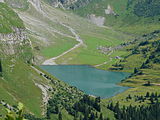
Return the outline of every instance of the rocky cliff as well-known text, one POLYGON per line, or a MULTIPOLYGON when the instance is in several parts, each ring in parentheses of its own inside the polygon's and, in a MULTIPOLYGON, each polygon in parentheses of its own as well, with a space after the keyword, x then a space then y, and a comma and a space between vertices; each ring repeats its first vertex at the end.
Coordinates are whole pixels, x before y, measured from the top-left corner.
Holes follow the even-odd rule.
POLYGON ((17 57, 25 59, 25 61, 29 61, 27 60, 31 59, 31 44, 29 38, 28 38, 26 33, 25 28, 22 21, 21 20, 15 12, 5 4, 4 3, 0 3, 0 15, 1 13, 0 21, 3 21, 0 24, 0 57, 4 57, 11 56, 17 57))
MULTIPOLYGON (((23 9, 27 9, 29 4, 28 1, 29 0, 6 0, 4 1, 8 4, 13 8, 23 9)), ((3 1, 5 0, 1 0, 3 1)))
POLYGON ((93 0, 44 0, 46 1, 52 5, 52 6, 57 7, 61 7, 69 9, 75 9, 86 5, 91 1, 93 0))
POLYGON ((23 50, 19 48, 21 47, 22 49, 23 46, 27 46, 29 45, 30 47, 30 43, 25 31, 25 29, 17 28, 13 28, 13 30, 14 32, 8 34, 0 33, 0 43, 1 47, 0 52, 4 53, 6 55, 11 55, 23 52, 23 50))

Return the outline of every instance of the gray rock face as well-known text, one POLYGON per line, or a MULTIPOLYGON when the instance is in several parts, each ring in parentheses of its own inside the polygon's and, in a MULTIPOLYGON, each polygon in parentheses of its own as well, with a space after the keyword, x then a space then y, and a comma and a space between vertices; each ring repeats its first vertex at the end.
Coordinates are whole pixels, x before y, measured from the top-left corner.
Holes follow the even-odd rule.
POLYGON ((39 11, 41 11, 42 7, 41 9, 41 4, 40 0, 28 0, 28 2, 29 2, 39 11))
POLYGON ((90 21, 98 26, 102 27, 103 26, 104 26, 105 21, 105 17, 99 16, 94 15, 96 14, 93 14, 89 15, 89 17, 90 21))
POLYGON ((109 4, 107 9, 105 9, 105 12, 108 16, 109 14, 116 15, 116 14, 113 10, 109 4))
MULTIPOLYGON (((28 7, 28 0, 5 0, 6 3, 11 6, 11 7, 16 8, 24 9, 28 7)), ((3 1, 4 1, 4 0, 3 0, 3 1)))
POLYGON ((4 2, 4 0, 0 0, 0 2, 4 2))
POLYGON ((23 48, 24 46, 28 46, 29 45, 30 47, 30 42, 28 38, 24 29, 17 28, 13 28, 14 32, 9 34, 4 34, 0 33, 0 44, 1 48, 0 49, 0 53, 2 53, 6 55, 13 55, 18 53, 23 52, 23 48))
POLYGON ((90 2, 91 1, 93 0, 49 0, 51 5, 55 7, 59 7, 63 6, 65 8, 70 9, 74 9, 84 6, 90 2))

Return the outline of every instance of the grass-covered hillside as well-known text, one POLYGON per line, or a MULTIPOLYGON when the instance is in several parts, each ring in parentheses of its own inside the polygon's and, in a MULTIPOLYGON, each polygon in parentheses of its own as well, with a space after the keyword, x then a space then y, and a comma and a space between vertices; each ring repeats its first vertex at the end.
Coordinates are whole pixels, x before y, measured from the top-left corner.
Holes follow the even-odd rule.
MULTIPOLYGON (((16 8, 20 4, 27 5, 27 9, 14 9, 18 13, 16 13, 4 3, 0 3, 0 14, 2 19, 1 32, 5 39, 0 40, 0 95, 0 116, 4 117, 6 113, 5 108, 8 104, 15 107, 18 102, 22 102, 25 106, 25 118, 32 119, 37 119, 34 117, 39 117, 39 119, 68 120, 74 119, 87 120, 98 120, 109 119, 114 120, 115 118, 124 117, 123 112, 127 114, 127 110, 136 110, 135 106, 143 105, 142 109, 146 110, 146 106, 155 105, 160 99, 159 85, 160 83, 159 75, 160 69, 160 50, 159 11, 159 0, 145 0, 141 1, 121 0, 93 0, 88 4, 77 9, 74 8, 74 12, 86 18, 90 14, 94 14, 97 16, 101 16, 105 17, 105 26, 99 27, 93 24, 88 20, 74 14, 69 11, 63 10, 58 8, 54 8, 42 0, 31 0, 27 2, 24 0, 14 0, 6 2, 14 8, 16 8), (98 97, 93 97, 86 95, 81 91, 74 87, 70 86, 50 75, 33 64, 33 62, 42 63, 45 59, 49 59, 57 56, 61 56, 53 61, 59 64, 87 64, 92 65, 101 69, 128 72, 132 73, 130 77, 120 83, 120 85, 131 87, 131 88, 111 98, 102 100, 98 97), (19 39, 12 41, 16 44, 10 44, 10 40, 7 36, 20 34, 25 31, 25 27, 28 35, 21 43, 19 39), (15 32, 12 26, 19 29, 22 28, 22 32, 15 32), (126 110, 122 105, 129 106, 126 110), (17 5, 15 7, 11 5, 17 5)), ((140 113, 138 108, 136 114, 140 113)), ((128 116, 125 118, 120 119, 126 120, 128 116)))
MULTIPOLYGON (((20 101, 25 104, 26 104, 26 110, 36 115, 41 115, 42 110, 43 109, 39 107, 42 105, 42 99, 41 90, 36 86, 35 85, 34 80, 43 80, 43 78, 39 77, 35 71, 33 71, 27 62, 29 63, 32 58, 31 47, 28 41, 28 39, 24 39, 17 37, 19 36, 23 37, 23 34, 20 32, 24 32, 25 27, 22 21, 14 11, 4 3, 0 3, 1 22, 2 20, 0 35, 2 39, 0 39, 0 64, 1 68, 0 75, 0 101, 3 100, 8 104, 13 105, 20 101), (13 38, 8 36, 16 36, 16 37, 13 38), (35 94, 32 97, 31 94, 35 94), (14 30, 17 29, 16 31, 14 30), (29 100, 31 99, 32 101, 29 100)), ((0 113, 1 115, 5 113, 5 109, 2 109, 2 107, 0 104, 0 113)))
POLYGON ((93 0, 87 5, 78 9, 74 10, 74 12, 84 17, 86 17, 91 14, 95 14, 97 16, 101 16, 106 18, 105 23, 105 25, 108 25, 120 30, 125 31, 123 32, 134 33, 139 34, 147 32, 151 32, 157 29, 159 29, 159 18, 160 12, 159 7, 160 3, 159 0, 153 0, 155 1, 149 0, 123 0, 119 1, 115 0, 93 0), (111 8, 111 10, 115 13, 106 14, 105 11, 106 10, 108 9, 108 4, 111 8))
MULTIPOLYGON (((53 7, 40 0, 40 1, 35 4, 30 1, 29 9, 25 11, 21 11, 17 10, 17 12, 21 18, 24 22, 30 37, 33 44, 34 52, 36 55, 39 63, 42 63, 45 59, 49 59, 56 56, 60 55, 68 50, 72 48, 77 44, 80 42, 76 40, 76 37, 74 33, 73 35, 73 30, 79 37, 83 41, 83 45, 81 45, 75 49, 60 57, 55 60, 57 64, 84 64, 95 65, 103 63, 107 60, 109 59, 108 55, 101 53, 98 49, 99 46, 115 46, 125 42, 126 41, 128 41, 131 37, 121 32, 116 31, 111 28, 103 27, 99 27, 91 23, 91 22, 84 18, 78 16, 68 11, 61 10, 53 7), (90 59, 94 59, 94 61, 90 61, 90 59)), ((125 54, 124 52, 120 52, 121 55, 125 54)), ((116 57, 116 53, 112 55, 116 57)))
MULTIPOLYGON (((0 37, 3 39, 0 39, 0 119, 4 120, 9 120, 12 118, 16 118, 21 120, 23 118, 17 118, 23 114, 15 110, 20 109, 15 106, 20 102, 24 104, 24 109, 23 113, 25 118, 30 120, 34 119, 45 120, 43 119, 60 120, 58 119, 65 120, 69 120, 77 118, 81 119, 84 118, 91 118, 95 116, 97 120, 101 117, 109 118, 114 118, 112 112, 108 110, 102 111, 100 110, 105 108, 101 106, 100 98, 96 98, 86 95, 75 87, 69 85, 61 81, 50 75, 33 64, 34 53, 29 39, 25 35, 25 28, 23 25, 23 29, 16 26, 16 30, 14 29, 8 33, 2 33, 1 31, 0 37), (106 112, 111 114, 106 117, 106 112), (18 36, 16 37, 9 37, 11 36, 18 36)), ((6 5, 2 3, 0 4, 5 6, 2 11, 0 9, 1 14, 8 13, 8 11, 14 13, 13 18, 20 20, 19 24, 23 24, 23 23, 16 13, 10 8, 6 5)), ((9 20, 9 14, 5 14, 6 21, 9 20)), ((12 25, 11 23, 8 23, 8 27, 12 25)))
MULTIPOLYGON (((115 115, 118 120, 118 115, 122 109, 125 114, 124 110, 134 110, 132 111, 133 113, 136 111, 138 119, 142 119, 144 116, 148 120, 152 118, 152 116, 155 120, 156 115, 152 115, 152 110, 150 107, 156 106, 158 112, 158 103, 160 99, 159 96, 160 92, 159 91, 160 77, 159 72, 160 74, 160 56, 159 52, 160 44, 160 31, 158 30, 152 32, 148 34, 144 34, 144 35, 134 40, 133 43, 128 45, 124 48, 129 53, 125 57, 115 64, 109 69, 114 70, 129 72, 132 72, 131 76, 125 80, 123 80, 120 84, 120 85, 127 86, 131 87, 131 88, 122 93, 115 96, 107 100, 103 100, 106 102, 110 101, 114 102, 107 107, 116 113, 115 114, 115 115), (147 110, 148 112, 148 116, 147 116, 142 113, 139 116, 138 114, 141 110, 142 109, 147 110), (120 110, 119 112, 114 109, 113 109, 115 105, 118 107, 116 108, 120 110), (124 109, 127 105, 129 107, 125 109, 124 109)), ((129 115, 128 116, 131 116, 131 119, 134 120, 136 119, 135 116, 129 115)), ((121 115, 124 116, 121 118, 126 119, 127 115, 123 118, 125 116, 121 115)))
POLYGON ((14 11, 4 3, 0 3, 0 33, 9 33, 13 32, 12 27, 24 28, 24 25, 22 21, 14 11))
MULTIPOLYGON (((0 5, 4 8, 0 8, 0 12, 4 17, 6 21, 11 21, 6 24, 12 28, 14 24, 12 20, 16 20, 17 24, 24 27, 14 26, 17 29, 12 31, 6 32, 0 32, 0 46, 0 120, 6 118, 7 111, 6 108, 12 110, 10 111, 14 111, 18 108, 15 107, 19 101, 25 105, 24 111, 26 118, 30 119, 35 117, 44 118, 58 119, 58 114, 60 114, 67 120, 74 118, 74 114, 75 110, 69 111, 68 108, 72 108, 75 103, 83 99, 83 92, 74 87, 70 87, 70 86, 48 74, 32 64, 33 56, 31 45, 28 38, 24 34, 25 28, 22 21, 15 12, 4 3, 0 3, 0 5), (6 13, 12 13, 11 15, 6 13), (13 35, 15 37, 9 37, 13 35), (58 110, 56 109, 58 106, 58 110)), ((86 104, 86 106, 93 108, 95 112, 99 112, 91 106, 86 104)), ((84 116, 82 112, 82 117, 84 116)), ((99 104, 99 102, 96 103, 99 104)))

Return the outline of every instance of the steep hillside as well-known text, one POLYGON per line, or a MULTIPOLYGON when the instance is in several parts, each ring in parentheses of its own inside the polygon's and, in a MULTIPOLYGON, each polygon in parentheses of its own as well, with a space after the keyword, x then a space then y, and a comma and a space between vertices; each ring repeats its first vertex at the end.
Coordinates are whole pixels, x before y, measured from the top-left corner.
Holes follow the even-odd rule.
MULTIPOLYGON (((29 0, 29 9, 23 11, 15 9, 19 15, 24 22, 28 32, 30 38, 33 44, 34 52, 37 56, 33 59, 38 63, 42 63, 45 59, 49 59, 43 64, 56 64, 54 63, 63 64, 87 64, 94 65, 103 63, 109 58, 107 54, 100 53, 98 49, 99 46, 115 46, 128 41, 131 37, 127 35, 120 32, 114 31, 113 29, 105 27, 99 27, 93 24, 88 20, 73 14, 67 11, 60 10, 52 7, 41 0, 29 0), (94 59, 95 61, 90 62, 90 59, 94 59)), ((126 53, 120 52, 121 56, 126 53)), ((116 56, 116 54, 112 56, 116 56)))
MULTIPOLYGON (((119 119, 131 119, 135 120, 135 118, 128 110, 136 111, 135 114, 139 115, 139 110, 144 110, 155 107, 160 99, 160 75, 160 32, 159 19, 160 11, 159 7, 160 3, 159 0, 123 0, 119 1, 115 0, 59 0, 4 0, 5 3, 0 3, 0 120, 6 113, 5 108, 11 109, 11 111, 15 111, 17 102, 22 102, 25 106, 25 113, 24 117, 28 119, 40 119, 69 120, 73 119, 88 120, 119 119), (131 88, 111 98, 102 100, 98 97, 86 95, 75 87, 69 85, 59 80, 37 67, 34 63, 47 65, 64 64, 88 64, 101 69, 108 69, 114 71, 120 71, 132 73, 130 77, 120 83, 120 85, 131 87, 131 88), (66 8, 74 10, 74 12, 89 19, 80 17, 66 10, 66 8), (136 106, 143 106, 137 109, 136 106), (64 9, 55 8, 53 7, 59 7, 64 9), (15 11, 10 8, 11 6, 15 11)), ((150 110, 147 115, 143 114, 149 120, 150 110)), ((142 120, 143 116, 140 115, 139 119, 142 120)))
POLYGON ((0 19, 0 24, 1 22, 0 29, 0 33, 8 33, 13 32, 12 26, 13 27, 23 28, 21 29, 25 28, 24 27, 23 23, 21 19, 18 19, 17 14, 12 10, 5 5, 6 4, 1 3, 0 6, 0 16, 1 14, 0 19), (9 10, 6 10, 7 9, 9 10))
POLYGON ((0 8, 1 18, 3 18, 2 26, 5 31, 1 31, 0 36, 0 47, 1 69, 0 86, 1 84, 0 91, 0 100, 4 100, 6 102, 10 104, 14 104, 19 101, 20 101, 26 104, 26 109, 31 112, 37 115, 41 115, 42 110, 40 107, 42 103, 41 97, 41 91, 35 84, 33 79, 37 80, 44 79, 35 77, 37 76, 36 72, 31 73, 33 72, 30 71, 31 69, 27 63, 30 63, 32 58, 31 48, 31 44, 26 34, 25 29, 25 28, 22 21, 14 11, 5 4, 1 3, 0 4, 0 8), (30 96, 30 94, 33 94, 33 89, 34 91, 35 96, 30 96), (29 102, 29 99, 31 99, 34 101, 29 102), (39 109, 34 109, 37 108, 39 109))
MULTIPOLYGON (((22 21, 14 11, 4 3, 0 3, 0 9, 1 17, 8 21, 8 24, 1 24, 5 26, 5 25, 9 26, 8 32, 0 32, 0 119, 5 117, 3 116, 6 112, 4 105, 9 109, 13 110, 12 106, 15 106, 18 102, 22 102, 25 106, 25 113, 34 115, 38 117, 45 117, 48 110, 48 99, 55 100, 61 100, 65 95, 65 98, 71 100, 68 102, 64 102, 70 107, 79 100, 83 97, 83 93, 77 89, 68 85, 49 75, 32 64, 34 56, 32 50, 32 46, 31 42, 26 33, 25 27, 22 21), (12 20, 18 20, 16 25, 12 20), (72 93, 72 99, 70 96, 70 90, 72 93), (67 88, 69 91, 65 91, 67 88)), ((72 118, 72 115, 68 115, 66 111, 63 106, 61 108, 65 110, 61 111, 62 115, 67 115, 66 119, 72 118)), ((56 115, 51 118, 57 119, 57 115, 56 115)))
POLYGON ((93 0, 87 5, 78 9, 74 10, 74 12, 84 17, 88 17, 92 14, 95 14, 96 16, 100 16, 105 18, 105 25, 108 25, 125 32, 140 34, 142 33, 143 35, 145 32, 149 32, 148 33, 153 31, 159 29, 159 14, 160 16, 159 5, 160 5, 159 0, 150 1, 148 0, 124 0, 120 1, 114 0, 93 0))
POLYGON ((70 9, 76 9, 86 5, 89 3, 91 3, 89 2, 93 0, 43 0, 49 3, 51 5, 55 7, 59 7, 65 9, 65 8, 70 9))
MULTIPOLYGON (((160 31, 158 30, 151 32, 152 33, 145 34, 133 41, 132 44, 127 45, 124 49, 128 51, 128 55, 115 64, 109 69, 114 70, 129 72, 132 72, 131 76, 125 80, 123 80, 120 84, 120 85, 127 86, 131 87, 131 88, 124 92, 105 101, 113 101, 112 105, 118 103, 119 109, 119 110, 124 110, 124 107, 122 108, 122 106, 130 106, 128 109, 132 107, 135 109, 143 108, 148 111, 148 115, 149 113, 151 115, 146 116, 142 114, 138 115, 141 120, 143 117, 147 117, 148 120, 157 116, 153 115, 153 117, 150 113, 152 110, 150 108, 147 110, 147 107, 151 107, 157 105, 157 103, 159 103, 160 98, 158 97, 160 93, 159 90, 160 90, 159 86, 160 82, 160 74, 159 76, 160 70, 160 56, 159 52, 160 44, 160 31)), ((117 114, 121 112, 117 112, 113 109, 109 107, 109 109, 110 109, 115 112, 115 115, 117 119, 116 112, 117 114)), ((134 116, 130 115, 132 120, 135 120, 134 116)))
MULTIPOLYGON (((6 32, 1 32, 0 35, 0 119, 4 119, 4 118, 7 113, 6 108, 11 110, 12 112, 7 114, 11 116, 11 113, 18 112, 15 110, 20 109, 14 106, 19 102, 23 103, 25 107, 25 118, 30 119, 41 119, 45 118, 50 119, 59 119, 59 116, 63 116, 63 120, 70 120, 78 117, 82 118, 86 117, 88 118, 96 113, 97 115, 97 120, 100 116, 101 112, 100 102, 100 98, 96 98, 86 95, 81 91, 76 88, 69 85, 61 81, 50 75, 33 64, 34 62, 34 56, 33 47, 31 42, 27 34, 26 29, 22 21, 16 13, 9 7, 5 3, 0 3, 1 8, 0 11, 2 15, 8 23, 7 25, 10 26, 10 31, 6 32), (16 19, 19 26, 17 26, 10 20, 16 19), (82 110, 77 108, 76 106, 81 106, 79 105, 85 106, 82 110), (11 15, 13 19, 9 19, 11 15), (87 114, 83 110, 88 111, 87 114)), ((61 30, 71 31, 68 34, 74 35, 74 30, 66 25, 63 27, 68 29, 63 29, 61 30)), ((114 118, 112 112, 105 110, 105 112, 111 112, 110 117, 114 118)), ((70 35, 69 38, 73 38, 70 35)))
POLYGON ((24 10, 28 9, 28 4, 29 6, 28 0, 3 0, 12 7, 17 9, 24 10))

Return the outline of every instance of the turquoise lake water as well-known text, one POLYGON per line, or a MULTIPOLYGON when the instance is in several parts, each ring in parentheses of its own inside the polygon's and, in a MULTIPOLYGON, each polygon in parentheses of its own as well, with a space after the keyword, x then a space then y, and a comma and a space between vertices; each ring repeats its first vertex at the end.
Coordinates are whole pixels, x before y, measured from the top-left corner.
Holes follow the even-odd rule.
POLYGON ((122 92, 127 89, 129 88, 116 85, 118 83, 130 75, 130 73, 118 72, 106 71, 97 69, 90 66, 82 65, 55 65, 53 66, 41 66, 42 69, 50 73, 59 79, 69 84, 70 85, 74 86, 85 92, 86 94, 90 95, 99 96, 102 98, 107 98, 115 95, 122 92))

